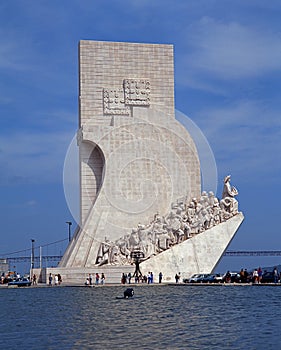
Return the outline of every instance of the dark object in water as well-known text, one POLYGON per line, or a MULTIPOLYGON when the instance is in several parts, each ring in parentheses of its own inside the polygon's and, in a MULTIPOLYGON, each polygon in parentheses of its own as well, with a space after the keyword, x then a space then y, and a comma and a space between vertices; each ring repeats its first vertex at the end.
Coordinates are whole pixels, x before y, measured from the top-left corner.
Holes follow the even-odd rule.
POLYGON ((130 298, 134 296, 134 292, 133 288, 127 288, 124 292, 124 298, 130 298))

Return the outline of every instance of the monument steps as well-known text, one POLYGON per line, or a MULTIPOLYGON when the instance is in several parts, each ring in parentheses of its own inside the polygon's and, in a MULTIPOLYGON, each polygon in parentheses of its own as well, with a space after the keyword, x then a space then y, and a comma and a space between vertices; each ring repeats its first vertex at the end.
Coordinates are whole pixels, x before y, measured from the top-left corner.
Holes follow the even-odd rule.
POLYGON ((105 276, 105 283, 116 284, 121 284, 121 278, 123 273, 128 274, 129 272, 133 275, 135 269, 134 265, 114 266, 105 266, 99 266, 88 268, 74 268, 64 267, 37 269, 32 270, 34 273, 41 277, 39 280, 40 283, 48 283, 48 277, 51 272, 52 275, 61 274, 63 283, 70 285, 72 284, 75 285, 84 285, 89 274, 91 274, 93 279, 94 284, 95 274, 98 273, 100 277, 103 272, 105 276))

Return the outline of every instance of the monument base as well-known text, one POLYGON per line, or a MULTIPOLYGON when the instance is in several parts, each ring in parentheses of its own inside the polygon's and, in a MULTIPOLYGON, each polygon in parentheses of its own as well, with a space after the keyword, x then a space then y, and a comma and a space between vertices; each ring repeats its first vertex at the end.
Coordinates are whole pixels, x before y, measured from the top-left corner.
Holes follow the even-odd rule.
MULTIPOLYGON (((158 283, 158 276, 161 271, 163 275, 162 282, 174 282, 176 272, 183 278, 189 278, 192 274, 199 273, 212 273, 218 264, 223 254, 229 245, 244 218, 243 213, 241 212, 224 222, 190 238, 183 242, 170 248, 154 257, 140 263, 140 269, 143 275, 147 275, 150 271, 154 273, 154 281, 158 283)), ((63 284, 84 284, 90 273, 94 278, 96 273, 104 273, 106 278, 105 283, 116 284, 121 283, 122 274, 134 273, 135 269, 135 265, 121 265, 117 266, 109 265, 104 265, 91 268, 64 267, 50 268, 46 268, 42 273, 35 271, 42 276, 41 282, 48 283, 48 277, 51 272, 52 275, 59 274, 62 276, 63 284)), ((133 277, 132 282, 135 282, 133 277)))

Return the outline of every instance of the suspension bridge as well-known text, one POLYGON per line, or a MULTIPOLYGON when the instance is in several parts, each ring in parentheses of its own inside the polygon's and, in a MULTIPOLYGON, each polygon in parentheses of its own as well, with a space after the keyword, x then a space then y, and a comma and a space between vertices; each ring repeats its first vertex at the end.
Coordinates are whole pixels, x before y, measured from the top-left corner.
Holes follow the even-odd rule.
MULTIPOLYGON (((39 246, 34 245, 35 240, 31 240, 32 244, 31 248, 23 250, 8 253, 0 255, 0 259, 10 266, 15 268, 15 265, 22 264, 28 264, 25 266, 32 267, 46 267, 57 266, 57 265, 61 259, 69 241, 69 239, 65 239, 39 246)), ((268 257, 277 257, 281 256, 281 250, 228 250, 222 255, 225 257, 268 257)))
MULTIPOLYGON (((3 258, 3 255, 2 258, 6 260, 7 260, 8 263, 12 264, 22 262, 30 262, 32 258, 34 262, 35 263, 39 264, 40 260, 46 262, 58 262, 62 259, 62 255, 49 255, 37 256, 31 257, 31 255, 27 256, 19 256, 3 258)), ((223 255, 223 256, 227 257, 231 256, 234 257, 249 256, 247 257, 254 256, 281 256, 281 251, 275 251, 269 250, 271 251, 226 251, 223 255)))

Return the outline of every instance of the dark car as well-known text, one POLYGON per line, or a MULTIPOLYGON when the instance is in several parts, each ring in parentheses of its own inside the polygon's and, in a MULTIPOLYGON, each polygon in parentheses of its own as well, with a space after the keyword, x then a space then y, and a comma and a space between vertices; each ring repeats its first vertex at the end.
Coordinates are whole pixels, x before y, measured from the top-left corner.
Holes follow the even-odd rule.
POLYGON ((206 275, 202 280, 203 283, 218 283, 222 282, 222 278, 224 277, 219 274, 208 274, 210 275, 206 275))
POLYGON ((32 282, 29 279, 25 278, 18 278, 20 279, 16 279, 8 283, 8 286, 16 286, 20 287, 31 286, 32 282))
POLYGON ((265 271, 267 272, 264 272, 262 276, 261 283, 274 283, 274 273, 269 271, 265 271))
POLYGON ((235 272, 230 272, 228 271, 222 278, 222 282, 225 283, 225 282, 228 283, 240 283, 241 281, 241 277, 239 273, 235 272))
POLYGON ((204 278, 206 278, 206 277, 210 275, 208 274, 195 274, 193 275, 192 275, 190 279, 189 278, 188 283, 202 283, 204 278))

